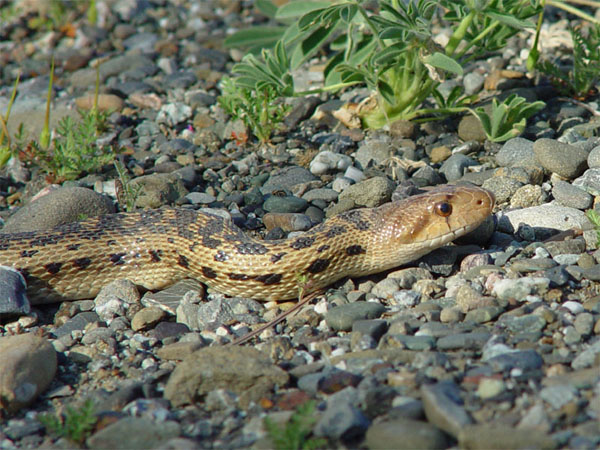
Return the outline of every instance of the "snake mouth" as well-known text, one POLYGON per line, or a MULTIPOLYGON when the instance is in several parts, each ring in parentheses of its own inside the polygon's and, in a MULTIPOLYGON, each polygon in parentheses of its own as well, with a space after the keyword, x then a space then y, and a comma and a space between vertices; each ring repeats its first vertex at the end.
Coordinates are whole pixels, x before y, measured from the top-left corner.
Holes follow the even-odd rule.
POLYGON ((450 242, 458 238, 467 234, 477 228, 481 223, 481 222, 478 223, 470 224, 450 231, 442 235, 438 236, 434 238, 429 241, 428 247, 433 248, 437 248, 450 242))

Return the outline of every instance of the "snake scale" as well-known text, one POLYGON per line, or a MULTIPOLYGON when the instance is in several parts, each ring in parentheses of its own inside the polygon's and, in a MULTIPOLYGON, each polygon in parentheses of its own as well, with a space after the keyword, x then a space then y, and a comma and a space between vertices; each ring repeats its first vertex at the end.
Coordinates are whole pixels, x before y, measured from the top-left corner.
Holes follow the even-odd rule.
POLYGON ((25 232, 0 235, 0 264, 16 268, 26 279, 31 302, 37 304, 94 297, 103 286, 116 279, 125 278, 146 289, 161 289, 182 278, 195 278, 221 293, 264 300, 283 300, 298 296, 299 279, 303 279, 307 292, 320 289, 344 277, 363 276, 393 268, 416 259, 474 229, 491 214, 495 201, 492 194, 484 189, 472 186, 454 186, 446 185, 407 199, 372 208, 358 209, 337 215, 301 235, 282 240, 266 241, 251 238, 228 221, 215 215, 183 208, 149 210, 141 212, 112 214, 65 225, 46 231, 25 232))

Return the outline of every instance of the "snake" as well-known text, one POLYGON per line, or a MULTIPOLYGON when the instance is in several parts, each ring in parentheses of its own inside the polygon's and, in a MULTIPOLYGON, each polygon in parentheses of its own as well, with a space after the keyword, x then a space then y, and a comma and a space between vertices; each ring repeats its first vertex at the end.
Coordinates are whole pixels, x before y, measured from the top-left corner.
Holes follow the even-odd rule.
POLYGON ((480 187, 467 185, 442 185, 420 194, 372 208, 359 208, 336 215, 305 232, 280 240, 263 240, 250 237, 229 220, 214 214, 188 208, 163 208, 104 215, 66 224, 47 230, 0 234, 0 264, 13 268, 22 274, 27 283, 27 294, 32 304, 38 304, 94 298, 103 286, 117 279, 127 279, 145 290, 160 290, 184 278, 192 278, 223 294, 267 301, 277 301, 297 298, 300 287, 306 293, 322 289, 344 277, 360 277, 388 270, 406 264, 475 229, 491 214, 496 202, 492 193, 480 187))

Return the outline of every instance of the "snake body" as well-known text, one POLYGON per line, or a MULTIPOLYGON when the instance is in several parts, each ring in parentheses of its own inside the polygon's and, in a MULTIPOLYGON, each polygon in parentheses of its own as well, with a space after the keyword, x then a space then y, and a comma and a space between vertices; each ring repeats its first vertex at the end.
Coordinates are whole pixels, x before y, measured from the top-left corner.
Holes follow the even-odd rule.
POLYGON ((489 216, 494 205, 494 196, 482 188, 467 186, 443 186, 420 195, 374 208, 358 209, 335 216, 299 236, 277 241, 264 241, 251 238, 227 220, 215 215, 183 208, 150 210, 133 213, 122 213, 92 218, 45 231, 27 232, 0 235, 0 264, 13 267, 24 275, 32 303, 45 303, 94 297, 104 285, 115 279, 125 278, 146 289, 161 289, 182 278, 194 278, 225 294, 265 300, 281 300, 297 297, 300 283, 305 286, 305 292, 320 289, 346 276, 362 276, 390 269, 414 260, 474 229, 489 216))

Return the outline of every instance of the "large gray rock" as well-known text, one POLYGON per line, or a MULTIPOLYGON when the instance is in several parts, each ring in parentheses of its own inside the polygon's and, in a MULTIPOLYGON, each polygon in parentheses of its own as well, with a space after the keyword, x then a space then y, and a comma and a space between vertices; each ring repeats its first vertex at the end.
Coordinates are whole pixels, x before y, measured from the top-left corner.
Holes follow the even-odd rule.
POLYGON ((20 209, 9 218, 3 228, 1 233, 9 233, 50 229, 54 227, 79 220, 83 217, 92 217, 114 213, 115 207, 109 198, 90 189, 79 187, 62 187, 38 198, 20 209))
POLYGON ((281 386, 288 382, 288 374, 272 363, 266 355, 253 348, 232 346, 233 347, 211 347, 201 349, 193 353, 177 366, 169 378, 165 391, 165 397, 175 406, 192 403, 197 399, 216 389, 225 389, 240 395, 240 406, 245 407, 252 401, 257 401, 263 396, 267 394, 277 385, 281 386))

